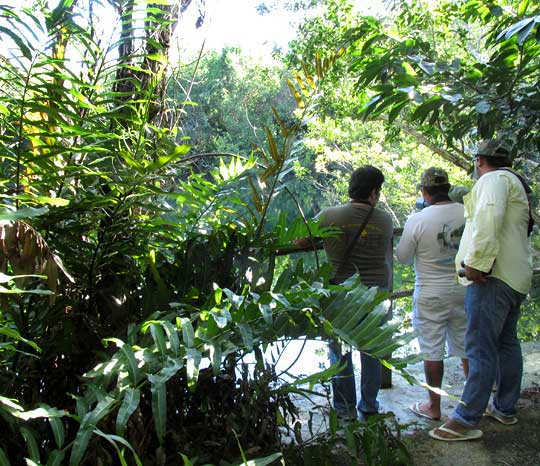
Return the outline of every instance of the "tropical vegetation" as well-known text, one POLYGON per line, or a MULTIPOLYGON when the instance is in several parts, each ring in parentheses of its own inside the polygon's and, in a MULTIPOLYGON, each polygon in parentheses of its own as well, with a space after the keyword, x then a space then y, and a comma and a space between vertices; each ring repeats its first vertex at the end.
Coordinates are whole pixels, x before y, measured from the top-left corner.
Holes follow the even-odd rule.
MULTIPOLYGON (((175 464, 236 463, 269 464, 285 455, 289 464, 310 464, 315 457, 329 465, 338 445, 352 461, 374 464, 411 464, 399 427, 389 416, 340 429, 336 413, 330 412, 327 437, 304 439, 293 397, 318 398, 339 366, 299 378, 275 369, 279 354, 291 339, 339 338, 354 348, 370 347, 375 356, 385 358, 410 340, 405 317, 407 304, 394 306, 395 319, 387 321, 389 293, 363 287, 355 276, 340 286, 329 284, 329 268, 320 253, 281 255, 296 237, 335 235, 312 219, 322 207, 345 200, 347 173, 361 162, 381 166, 387 175, 382 203, 399 227, 414 207, 418 171, 434 163, 446 167, 456 182, 468 184, 468 150, 480 138, 498 135, 514 143, 518 163, 536 187, 538 154, 538 45, 540 13, 532 1, 451 1, 429 9, 421 1, 395 3, 382 18, 361 16, 350 1, 286 2, 291 8, 320 7, 319 14, 307 17, 286 54, 276 54, 276 65, 259 64, 232 47, 170 61, 174 32, 191 1, 78 0, 34 1, 23 7, 0 6, 0 33, 4 47, 0 55, 0 124, 2 189, 0 216, 0 464, 175 464), (97 18, 105 12, 117 16, 119 28, 111 43, 104 42, 97 18)), ((540 334, 531 298, 522 334, 532 340, 540 334)), ((411 270, 395 268, 395 290, 411 287, 411 270)), ((415 357, 383 361, 392 370, 400 371, 415 357)))

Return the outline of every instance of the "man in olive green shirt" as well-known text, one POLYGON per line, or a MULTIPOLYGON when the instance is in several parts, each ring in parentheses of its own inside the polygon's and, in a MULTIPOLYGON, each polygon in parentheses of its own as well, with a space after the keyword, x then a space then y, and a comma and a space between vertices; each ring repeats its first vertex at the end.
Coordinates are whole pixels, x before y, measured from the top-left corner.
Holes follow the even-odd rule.
MULTIPOLYGON (((359 274, 362 284, 369 286, 377 286, 383 289, 389 289, 392 275, 391 265, 392 261, 392 241, 393 229, 391 216, 383 211, 375 208, 379 200, 381 188, 385 178, 380 170, 372 166, 363 166, 354 171, 351 176, 348 190, 350 202, 325 209, 319 214, 322 226, 340 227, 342 235, 324 240, 324 248, 333 269, 333 281, 339 284, 355 273, 359 274), (354 240, 369 213, 369 218, 359 237, 354 240)), ((365 352, 361 351, 361 398, 356 406, 356 390, 351 353, 342 354, 340 343, 333 341, 329 346, 331 364, 340 361, 345 367, 332 381, 333 403, 338 414, 347 417, 356 417, 356 408, 364 416, 377 413, 379 408, 377 397, 381 381, 381 365, 379 361, 365 352)))

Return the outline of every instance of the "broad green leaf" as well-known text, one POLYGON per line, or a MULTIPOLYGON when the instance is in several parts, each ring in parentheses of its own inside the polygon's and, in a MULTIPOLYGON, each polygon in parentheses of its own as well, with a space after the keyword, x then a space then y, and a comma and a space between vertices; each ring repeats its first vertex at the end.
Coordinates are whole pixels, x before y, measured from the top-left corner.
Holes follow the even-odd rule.
POLYGON ((121 363, 120 359, 122 358, 120 351, 114 355, 106 362, 100 363, 91 370, 84 374, 84 376, 89 378, 93 378, 101 376, 105 376, 108 374, 115 373, 119 372, 117 368, 121 363))
POLYGON ((187 361, 186 366, 186 370, 189 388, 194 388, 198 378, 199 372, 199 368, 202 356, 200 351, 194 348, 188 348, 186 358, 187 361))
POLYGON ((271 464, 275 462, 281 458, 283 456, 282 453, 275 453, 273 454, 262 458, 258 458, 253 460, 248 460, 241 463, 239 463, 235 466, 266 466, 271 464))
POLYGON ((248 324, 241 322, 237 323, 236 324, 236 325, 239 330, 244 344, 246 348, 250 351, 253 349, 253 333, 250 326, 248 324))
POLYGON ((4 397, 0 395, 0 403, 6 407, 9 411, 13 410, 18 411, 24 411, 24 408, 17 403, 17 400, 4 397))
POLYGON ((191 348, 195 345, 194 338, 194 330, 191 321, 187 318, 177 318, 177 325, 179 325, 182 331, 182 335, 184 343, 187 348, 191 348))
POLYGON ((540 18, 539 16, 539 21, 532 21, 525 27, 521 30, 519 31, 517 40, 518 44, 522 44, 528 39, 531 32, 534 28, 539 26, 540 22, 540 18))
POLYGON ((13 340, 18 342, 22 342, 28 345, 33 348, 37 352, 42 352, 41 348, 34 342, 26 339, 21 336, 18 331, 6 326, 2 326, 4 327, 0 327, 0 334, 8 337, 13 340))
POLYGON ((193 466, 193 464, 190 460, 185 454, 181 453, 179 454, 181 455, 184 465, 185 466, 193 466))
MULTIPOLYGON (((258 306, 265 322, 269 325, 272 325, 273 319, 273 314, 271 306, 267 304, 258 304, 258 306)), ((284 278, 282 279, 283 274, 281 277, 280 275, 280 279, 284 280, 284 278)))
POLYGON ((365 350, 370 353, 371 351, 378 350, 381 344, 387 345, 388 341, 391 341, 392 338, 397 331, 397 329, 390 326, 389 327, 381 328, 377 335, 364 343, 363 341, 357 345, 367 349, 365 350))
MULTIPOLYGON (((146 58, 150 60, 156 61, 162 64, 167 64, 168 62, 167 58, 165 55, 157 53, 152 53, 154 54, 148 54, 147 53, 146 58)), ((159 3, 157 2, 152 2, 155 3, 159 3)))
POLYGON ((408 62, 404 61, 403 63, 402 61, 402 66, 407 74, 411 76, 416 76, 417 73, 416 72, 414 69, 408 62))
POLYGON ((213 319, 216 323, 218 327, 218 328, 222 328, 226 327, 227 324, 232 321, 232 317, 228 309, 224 308, 222 309, 216 308, 214 308, 210 310, 211 315, 213 319))
POLYGON ((27 290, 20 289, 15 287, 11 288, 7 288, 2 286, 0 286, 0 294, 11 294, 15 295, 22 294, 33 294, 38 295, 49 296, 54 294, 52 291, 46 290, 37 289, 27 290))
POLYGON ((84 420, 83 418, 82 424, 88 423, 89 424, 95 426, 100 422, 102 418, 109 414, 113 407, 116 402, 115 398, 110 396, 106 396, 100 401, 92 411, 86 414, 84 420))
POLYGON ((52 428, 56 443, 59 450, 63 447, 65 436, 64 426, 60 418, 64 416, 66 412, 51 407, 47 405, 42 405, 38 408, 30 411, 19 412, 17 411, 13 413, 14 416, 26 421, 30 419, 47 418, 52 428))
POLYGON ((502 31, 497 38, 498 41, 504 34, 505 39, 508 39, 520 31, 526 29, 532 21, 534 24, 534 18, 526 18, 514 24, 508 28, 502 31))
POLYGON ((134 159, 130 153, 126 151, 120 151, 119 154, 122 159, 130 166, 134 168, 140 172, 143 172, 144 168, 144 165, 140 162, 134 159))
POLYGON ((180 343, 177 332, 171 322, 167 321, 161 321, 160 323, 164 329, 166 333, 169 340, 170 349, 175 357, 181 357, 180 347, 180 343))
POLYGON ((121 340, 117 338, 108 338, 103 340, 105 342, 112 342, 119 348, 121 352, 124 356, 127 363, 127 370, 132 384, 135 385, 137 384, 141 376, 140 369, 138 368, 138 364, 131 346, 125 343, 121 340))
POLYGON ((224 288, 223 290, 232 305, 234 310, 239 310, 244 303, 245 301, 245 297, 240 295, 238 295, 229 289, 228 288, 224 288))
POLYGON ((56 444, 58 449, 62 449, 64 445, 65 437, 65 431, 63 422, 57 417, 49 417, 48 419, 52 429, 56 444))
POLYGON ((150 330, 155 343, 158 350, 161 355, 162 360, 165 361, 167 354, 165 338, 164 332, 162 328, 159 324, 153 323, 150 326, 150 330))
POLYGON ((49 418, 53 417, 57 418, 65 416, 65 412, 56 408, 53 408, 46 405, 42 405, 42 406, 36 409, 30 411, 26 411, 14 413, 15 416, 26 421, 26 420, 40 418, 49 418))
POLYGON ((165 439, 167 419, 167 395, 165 383, 151 383, 152 405, 152 410, 157 437, 160 445, 162 445, 165 439))
POLYGON ((0 446, 0 466, 11 466, 11 464, 6 454, 2 448, 0 446))
POLYGON ((70 458, 70 466, 76 466, 81 462, 85 454, 91 437, 99 422, 107 415, 111 412, 116 401, 113 397, 107 396, 97 404, 95 408, 84 416, 74 441, 70 458))
POLYGON ((10 37, 10 38, 19 48, 21 52, 26 59, 31 60, 32 58, 32 53, 30 48, 23 41, 19 35, 15 32, 9 28, 0 25, 0 32, 10 37))
POLYGON ((220 343, 210 343, 206 344, 206 348, 208 349, 211 361, 213 374, 216 376, 219 375, 221 368, 222 356, 223 356, 220 343))
POLYGON ((323 381, 331 380, 332 377, 337 374, 342 370, 338 362, 332 365, 328 368, 314 374, 312 374, 306 377, 296 379, 290 384, 295 387, 302 385, 309 384, 310 390, 313 389, 314 385, 323 381))
POLYGON ((406 106, 409 102, 408 98, 403 100, 403 101, 399 103, 394 105, 388 114, 388 122, 389 124, 393 122, 399 116, 401 112, 406 106))
POLYGON ((192 146, 186 145, 179 145, 174 148, 171 154, 163 156, 159 156, 156 161, 147 166, 147 170, 152 171, 163 168, 175 160, 178 159, 187 153, 188 153, 192 146))
POLYGON ((215 283, 213 284, 214 294, 214 301, 216 305, 222 304, 221 303, 223 292, 223 290, 215 283))
POLYGON ((293 82, 289 79, 287 79, 287 84, 298 105, 299 109, 304 109, 305 107, 305 103, 300 93, 296 88, 293 82))
POLYGON ((422 123, 427 117, 430 113, 438 109, 443 102, 441 96, 434 96, 425 101, 424 103, 417 107, 412 116, 413 119, 418 120, 422 123))
POLYGON ((29 429, 21 425, 20 430, 21 434, 24 438, 27 445, 29 454, 31 459, 37 463, 41 462, 40 461, 40 456, 38 444, 35 433, 29 429))
POLYGON ((70 201, 67 199, 45 196, 31 196, 24 194, 26 195, 13 196, 13 199, 17 199, 23 201, 30 201, 34 203, 45 204, 49 204, 56 207, 60 207, 69 205, 70 201))
POLYGON ((138 408, 140 400, 140 390, 136 388, 127 387, 124 392, 123 400, 117 415, 116 422, 116 430, 117 434, 123 436, 125 432, 125 428, 130 417, 135 411, 138 408))
POLYGON ((455 104, 459 103, 463 98, 462 94, 458 93, 454 94, 442 94, 441 97, 455 104))
POLYGON ((518 16, 522 16, 525 14, 530 3, 530 0, 521 0, 518 6, 517 13, 518 16))
POLYGON ((368 339, 372 338, 372 335, 380 331, 380 326, 388 311, 382 306, 376 307, 376 309, 369 313, 365 319, 359 327, 360 331, 358 334, 355 334, 355 340, 351 341, 348 333, 341 331, 338 325, 334 325, 334 329, 337 335, 344 339, 351 344, 356 344, 356 342, 364 342, 368 339))
POLYGON ((66 452, 65 451, 57 450, 53 450, 49 456, 46 466, 60 466, 64 464, 63 461, 65 457, 66 452))
POLYGON ((268 127, 265 127, 265 129, 266 137, 270 154, 273 159, 277 162, 281 161, 282 159, 278 151, 275 139, 274 139, 273 135, 268 127))
POLYGON ((159 372, 147 376, 152 383, 164 383, 174 376, 175 376, 178 371, 184 367, 183 359, 177 358, 174 359, 169 357, 159 372))
POLYGON ((98 429, 95 429, 95 434, 98 435, 106 440, 114 446, 117 452, 122 465, 123 466, 129 466, 125 459, 123 451, 119 448, 118 444, 122 445, 130 450, 135 460, 135 464, 138 466, 142 466, 142 462, 129 442, 120 436, 106 433, 98 429))
POLYGON ((49 212, 49 209, 46 207, 38 208, 26 207, 15 211, 11 211, 4 209, 0 210, 0 221, 14 221, 22 219, 40 216, 45 214, 49 212))

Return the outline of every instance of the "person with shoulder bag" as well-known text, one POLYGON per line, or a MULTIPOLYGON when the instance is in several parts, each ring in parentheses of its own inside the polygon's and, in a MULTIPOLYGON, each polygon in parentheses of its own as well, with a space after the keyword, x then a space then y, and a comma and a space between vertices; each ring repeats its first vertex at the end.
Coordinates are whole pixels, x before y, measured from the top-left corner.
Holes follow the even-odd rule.
MULTIPOLYGON (((379 200, 384 177, 383 173, 375 167, 367 165, 359 168, 351 174, 348 191, 350 202, 322 210, 318 216, 323 227, 339 227, 343 233, 337 237, 324 238, 324 248, 333 270, 331 282, 335 284, 341 283, 354 274, 358 272, 362 284, 370 287, 374 286, 389 290, 392 276, 392 243, 393 229, 391 216, 376 207, 379 200)), ((347 418, 357 418, 357 408, 363 417, 378 413, 379 407, 377 397, 381 382, 381 363, 366 352, 361 351, 361 379, 360 400, 357 405, 357 397, 351 351, 343 354, 340 342, 333 341, 329 344, 330 364, 340 362, 345 368, 332 379, 333 406, 339 416, 347 418)), ((309 238, 304 238, 294 243, 300 246, 309 244, 309 238)))
POLYGON ((463 197, 466 223, 456 259, 456 269, 461 272, 460 282, 466 286, 465 306, 467 318, 465 342, 466 354, 469 361, 469 374, 459 403, 448 422, 428 433, 437 440, 448 441, 472 440, 482 437, 482 431, 476 428, 483 416, 489 417, 505 425, 512 425, 518 422, 516 407, 520 392, 523 364, 520 344, 517 334, 517 326, 521 304, 531 287, 532 275, 532 262, 529 242, 530 208, 526 188, 516 173, 511 170, 511 154, 503 140, 495 139, 482 141, 473 160, 475 173, 478 179, 470 193, 463 197), (490 403, 490 398, 494 381, 497 389, 490 403))

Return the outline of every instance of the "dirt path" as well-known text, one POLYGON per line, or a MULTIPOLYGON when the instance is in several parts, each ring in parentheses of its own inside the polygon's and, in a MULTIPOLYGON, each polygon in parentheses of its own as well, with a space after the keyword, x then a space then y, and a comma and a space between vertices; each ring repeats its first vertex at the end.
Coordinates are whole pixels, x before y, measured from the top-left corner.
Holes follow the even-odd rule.
MULTIPOLYGON (((513 426, 505 426, 487 417, 481 421, 479 428, 484 431, 484 436, 477 441, 448 443, 433 440, 426 434, 429 429, 438 426, 441 422, 419 421, 417 430, 410 435, 410 450, 417 466, 540 466, 540 343, 529 343, 523 345, 524 361, 524 371, 522 396, 518 404, 518 411, 519 423, 513 426)), ((450 414, 455 402, 446 400, 446 415, 450 414)), ((457 373, 455 366, 451 371, 450 375, 457 373)))
MULTIPOLYGON (((477 441, 448 443, 431 439, 426 432, 438 426, 448 418, 457 403, 456 399, 445 397, 442 402, 443 416, 441 421, 433 422, 415 415, 407 408, 415 402, 424 400, 427 395, 424 388, 414 385, 410 385, 401 377, 394 374, 392 388, 380 391, 379 400, 384 411, 392 411, 401 425, 410 424, 406 434, 416 466, 540 466, 540 342, 523 344, 524 364, 524 374, 522 384, 522 396, 518 405, 519 423, 513 426, 505 426, 489 418, 483 419, 479 427, 485 435, 477 441)), ((445 375, 442 388, 459 399, 464 383, 464 378, 458 359, 453 358, 445 361, 445 375)), ((325 431, 327 419, 321 414, 322 410, 304 401, 298 400, 302 416, 307 421, 310 411, 313 416, 312 420, 315 430, 325 431)), ((407 371, 423 381, 423 364, 408 366, 407 371)))

